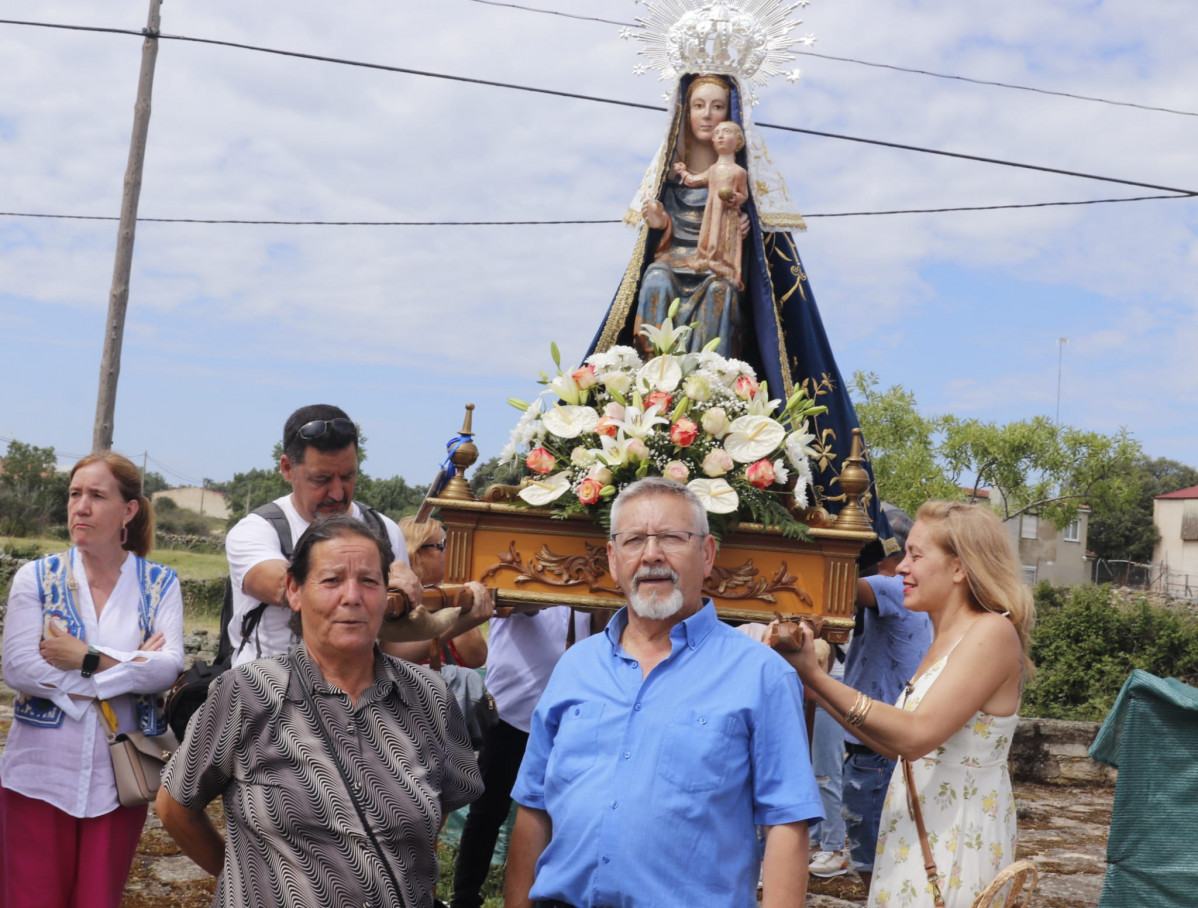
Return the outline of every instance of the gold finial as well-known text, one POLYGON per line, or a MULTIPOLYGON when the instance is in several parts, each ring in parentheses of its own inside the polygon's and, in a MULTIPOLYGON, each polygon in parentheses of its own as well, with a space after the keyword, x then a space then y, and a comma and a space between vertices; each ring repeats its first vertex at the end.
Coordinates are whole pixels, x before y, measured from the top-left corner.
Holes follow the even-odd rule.
POLYGON ((456 500, 474 500, 474 497, 464 477, 465 471, 477 461, 478 450, 472 439, 472 415, 475 405, 467 402, 465 417, 459 435, 460 440, 450 455, 450 461, 456 470, 438 497, 456 500))
POLYGON ((850 455, 845 461, 839 476, 840 485, 846 496, 845 504, 837 516, 833 527, 840 530, 870 530, 872 527, 861 503, 861 499, 868 489, 870 484, 869 475, 863 466, 863 437, 860 428, 854 428, 852 434, 852 443, 850 455))

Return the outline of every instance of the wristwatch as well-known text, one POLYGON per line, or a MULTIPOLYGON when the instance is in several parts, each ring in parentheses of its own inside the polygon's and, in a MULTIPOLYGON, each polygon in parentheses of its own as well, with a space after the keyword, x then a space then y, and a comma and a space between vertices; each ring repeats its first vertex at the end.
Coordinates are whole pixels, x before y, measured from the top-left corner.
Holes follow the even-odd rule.
POLYGON ((87 654, 84 656, 81 669, 81 675, 85 678, 90 678, 99 667, 100 657, 100 652, 95 646, 89 646, 87 654))

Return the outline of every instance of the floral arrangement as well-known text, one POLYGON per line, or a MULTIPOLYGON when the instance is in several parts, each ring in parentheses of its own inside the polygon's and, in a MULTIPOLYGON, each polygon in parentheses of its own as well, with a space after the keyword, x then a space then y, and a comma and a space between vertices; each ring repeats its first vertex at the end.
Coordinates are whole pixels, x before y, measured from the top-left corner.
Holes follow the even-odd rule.
POLYGON ((611 502, 621 487, 647 475, 659 475, 687 485, 705 503, 713 533, 723 535, 743 517, 780 529, 786 535, 803 539, 807 529, 791 512, 808 506, 813 436, 807 418, 827 412, 799 390, 787 402, 770 398, 767 383, 758 380, 749 364, 714 353, 718 338, 699 353, 686 352, 684 343, 691 327, 672 324, 679 305, 676 300, 662 326, 640 328, 654 349, 648 362, 632 347, 617 346, 588 358, 582 367, 563 372, 556 343, 551 348, 557 375, 540 374, 547 390, 531 403, 511 398, 508 403, 524 411, 500 460, 507 462, 521 456, 530 475, 518 494, 529 505, 552 508, 559 517, 586 512, 608 527, 611 502))

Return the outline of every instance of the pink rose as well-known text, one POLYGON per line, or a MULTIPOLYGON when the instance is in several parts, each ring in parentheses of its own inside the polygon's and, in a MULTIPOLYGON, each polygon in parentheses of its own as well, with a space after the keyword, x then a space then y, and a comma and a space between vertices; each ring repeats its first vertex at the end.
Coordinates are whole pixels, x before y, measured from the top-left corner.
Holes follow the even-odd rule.
POLYGON ((766 489, 775 482, 775 470, 769 459, 762 459, 746 467, 746 479, 754 486, 760 489, 766 489))
POLYGON ((663 477, 681 484, 685 484, 689 480, 690 471, 686 464, 677 460, 669 462, 664 468, 662 472, 663 477))
POLYGON ((628 441, 626 449, 627 454, 631 457, 642 461, 647 459, 650 452, 644 441, 638 438, 634 438, 628 441))
POLYGON ((653 406, 657 406, 657 411, 659 414, 668 412, 673 402, 670 394, 664 391, 654 391, 646 398, 646 408, 653 406))
POLYGON ((530 452, 525 461, 527 467, 536 474, 546 474, 552 471, 556 462, 555 458, 548 450, 543 447, 537 447, 530 452))
POLYGON ((598 435, 605 435, 613 438, 617 436, 619 429, 618 421, 609 417, 602 417, 599 421, 595 430, 598 435))
POLYGON ((619 420, 623 420, 625 416, 625 407, 617 402, 613 401, 605 405, 603 411, 603 415, 612 419, 619 420))
POLYGON ((697 437, 698 431, 697 425, 690 419, 683 417, 673 424, 670 429, 670 437, 672 442, 680 447, 686 447, 692 444, 697 437))
POLYGON ((594 504, 599 500, 603 485, 598 480, 591 478, 586 478, 578 486, 576 492, 579 502, 585 505, 590 505, 594 504))
POLYGON ((709 453, 704 459, 701 468, 706 475, 713 478, 722 476, 733 468, 734 463, 730 455, 722 448, 717 448, 709 453))
POLYGON ((589 365, 585 365, 572 373, 571 377, 577 385, 579 389, 584 390, 588 389, 597 383, 595 368, 589 365))
POLYGON ((752 399, 756 393, 758 388, 758 383, 754 378, 747 376, 741 376, 736 380, 735 387, 735 394, 742 400, 747 401, 752 399))

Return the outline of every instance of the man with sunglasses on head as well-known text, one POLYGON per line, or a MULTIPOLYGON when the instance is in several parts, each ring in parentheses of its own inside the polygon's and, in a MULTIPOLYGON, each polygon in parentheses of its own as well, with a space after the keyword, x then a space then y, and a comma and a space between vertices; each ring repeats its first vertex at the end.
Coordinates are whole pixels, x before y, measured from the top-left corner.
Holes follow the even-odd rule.
POLYGON ((376 532, 384 531, 398 560, 390 567, 389 586, 401 588, 413 602, 420 602, 420 583, 407 564, 406 548, 397 524, 388 517, 352 501, 358 470, 358 429, 343 410, 335 406, 320 404, 298 408, 285 422, 280 470, 293 491, 240 520, 225 537, 233 595, 233 610, 228 629, 233 665, 285 652, 296 640, 289 626, 291 611, 286 602, 284 585, 291 545, 311 523, 322 517, 347 514, 363 521, 376 532))
POLYGON ((614 502, 607 553, 610 573, 624 592, 629 604, 614 615, 603 632, 578 643, 561 658, 533 715, 530 736, 512 798, 520 804, 509 855, 506 882, 506 908, 590 908, 609 905, 754 907, 760 866, 765 908, 804 904, 809 850, 807 822, 822 819, 822 802, 810 764, 798 676, 778 654, 721 623, 703 589, 718 548, 701 501, 682 484, 652 476, 626 487, 614 502), (764 863, 758 845, 756 827, 764 827, 764 863))

